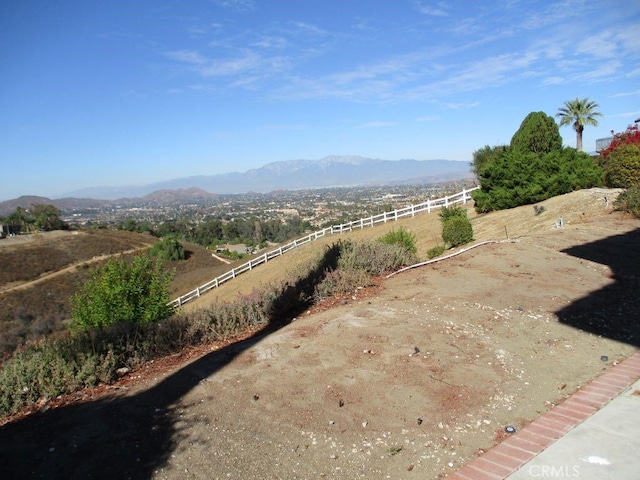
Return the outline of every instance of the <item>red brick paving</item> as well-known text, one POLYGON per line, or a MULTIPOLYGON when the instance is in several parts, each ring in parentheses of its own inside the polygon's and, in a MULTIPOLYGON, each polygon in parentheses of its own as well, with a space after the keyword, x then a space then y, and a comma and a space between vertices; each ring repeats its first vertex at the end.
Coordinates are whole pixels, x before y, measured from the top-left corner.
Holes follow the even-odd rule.
POLYGON ((569 398, 522 429, 517 433, 507 438, 480 457, 472 461, 457 471, 445 477, 450 480, 503 480, 587 418, 611 401, 640 378, 640 352, 637 352, 627 359, 613 367, 576 392, 569 398))

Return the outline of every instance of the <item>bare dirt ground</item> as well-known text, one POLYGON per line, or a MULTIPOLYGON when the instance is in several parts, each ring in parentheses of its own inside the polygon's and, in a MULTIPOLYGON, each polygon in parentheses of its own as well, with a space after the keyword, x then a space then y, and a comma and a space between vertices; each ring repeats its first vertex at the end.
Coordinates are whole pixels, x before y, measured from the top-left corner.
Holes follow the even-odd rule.
MULTIPOLYGON (((379 285, 321 304, 284 325, 273 326, 234 342, 210 346, 153 362, 112 387, 79 393, 72 399, 60 399, 61 405, 17 419, 0 428, 0 464, 5 478, 264 479, 358 478, 427 479, 444 477, 503 439, 506 425, 521 428, 619 360, 627 357, 640 346, 640 222, 600 207, 596 214, 566 214, 564 228, 534 227, 524 235, 509 234, 510 241, 483 246, 444 261, 413 269, 380 281, 379 285)), ((505 225, 486 227, 478 224, 473 226, 478 240, 496 238, 505 225)))

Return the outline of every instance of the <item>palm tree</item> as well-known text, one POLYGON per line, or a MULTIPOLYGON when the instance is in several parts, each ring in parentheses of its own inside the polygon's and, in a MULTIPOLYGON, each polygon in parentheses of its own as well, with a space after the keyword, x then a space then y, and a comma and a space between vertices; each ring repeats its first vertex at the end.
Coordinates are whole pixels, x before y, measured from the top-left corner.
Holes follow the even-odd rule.
POLYGON ((572 125, 576 133, 576 147, 578 151, 582 151, 582 134, 585 126, 590 125, 597 126, 598 122, 595 117, 603 115, 595 110, 599 105, 595 102, 591 101, 586 97, 582 99, 576 97, 574 100, 564 102, 564 106, 558 109, 556 116, 560 118, 559 126, 572 125))

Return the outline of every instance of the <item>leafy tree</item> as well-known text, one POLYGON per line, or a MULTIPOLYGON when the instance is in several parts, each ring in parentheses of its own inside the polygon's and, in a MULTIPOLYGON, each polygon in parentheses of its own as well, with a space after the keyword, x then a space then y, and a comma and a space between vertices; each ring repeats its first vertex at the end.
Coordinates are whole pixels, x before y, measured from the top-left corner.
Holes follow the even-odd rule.
POLYGON ((231 221, 224 224, 223 228, 224 236, 227 240, 232 241, 238 240, 240 237, 240 230, 238 227, 238 223, 235 219, 231 221))
POLYGON ((475 151, 473 154, 472 171, 478 178, 479 172, 485 163, 489 162, 492 159, 508 150, 510 147, 505 145, 501 145, 493 147, 487 146, 484 147, 475 151))
POLYGON ((18 234, 24 231, 30 231, 32 223, 30 219, 26 210, 21 207, 17 207, 15 211, 5 218, 5 220, 8 225, 9 229, 9 233, 18 234))
POLYGON ((192 237, 190 237, 190 240, 200 245, 207 247, 220 244, 223 234, 222 220, 215 218, 210 218, 198 224, 193 231, 192 237))
POLYGON ((608 156, 604 165, 605 178, 605 182, 608 186, 613 187, 627 188, 640 185, 640 144, 636 144, 628 143, 617 146, 608 156))
POLYGON ((621 133, 616 134, 612 131, 613 138, 610 144, 607 148, 600 152, 600 157, 606 160, 607 157, 617 148, 622 145, 629 144, 640 144, 640 128, 636 125, 632 125, 627 127, 626 131, 621 133))
POLYGON ((554 196, 570 192, 574 190, 596 186, 602 184, 602 169, 586 154, 571 148, 564 148, 560 150, 555 150, 543 155, 512 149, 502 153, 483 165, 479 173, 481 189, 471 193, 475 203, 476 211, 480 213, 510 208, 539 202, 554 196))
POLYGON ((562 148, 558 129, 552 118, 541 112, 532 112, 523 121, 519 129, 514 135, 509 147, 486 147, 474 153, 474 165, 481 187, 472 194, 477 212, 481 213, 534 203, 578 189, 591 187, 602 184, 602 169, 588 155, 571 148, 562 148))
POLYGON ((54 206, 50 204, 49 205, 39 204, 33 204, 29 212, 34 224, 37 229, 48 231, 65 229, 69 227, 62 220, 60 217, 60 211, 54 206))
POLYGON ((186 257, 185 251, 183 246, 179 239, 174 236, 166 236, 161 241, 156 243, 148 249, 150 254, 161 259, 171 261, 184 260, 186 257))
POLYGON ((531 112, 522 122, 519 128, 513 136, 510 144, 511 148, 517 149, 524 152, 531 152, 539 154, 543 154, 555 150, 560 150, 562 147, 562 138, 559 132, 559 128, 554 119, 543 112, 531 112))
POLYGON ((613 138, 609 146, 601 152, 598 160, 605 172, 605 182, 608 186, 628 188, 638 184, 640 177, 640 160, 638 151, 640 148, 640 130, 637 125, 632 125, 627 128, 625 132, 616 134, 612 131, 613 138))
POLYGON ((156 229, 155 233, 160 237, 164 237, 173 234, 181 234, 181 232, 177 225, 175 221, 166 221, 160 224, 156 229))
POLYGON ((68 225, 60 218, 60 211, 54 206, 50 204, 32 204, 28 210, 18 206, 15 211, 4 219, 8 226, 11 233, 29 232, 39 230, 49 231, 56 230, 67 229, 68 225))
POLYGON ((93 270, 89 280, 83 284, 71 300, 73 324, 72 328, 79 331, 106 327, 121 322, 140 324, 151 323, 170 316, 173 310, 168 304, 168 286, 173 274, 165 272, 161 263, 154 263, 147 255, 134 257, 133 262, 110 260, 105 267, 93 270))
POLYGON ((578 98, 565 102, 563 107, 559 108, 556 117, 560 119, 559 126, 564 126, 571 125, 576 132, 576 149, 582 152, 582 136, 584 127, 588 125, 597 126, 598 124, 596 117, 603 115, 595 109, 600 108, 596 102, 591 101, 586 97, 582 99, 578 98))

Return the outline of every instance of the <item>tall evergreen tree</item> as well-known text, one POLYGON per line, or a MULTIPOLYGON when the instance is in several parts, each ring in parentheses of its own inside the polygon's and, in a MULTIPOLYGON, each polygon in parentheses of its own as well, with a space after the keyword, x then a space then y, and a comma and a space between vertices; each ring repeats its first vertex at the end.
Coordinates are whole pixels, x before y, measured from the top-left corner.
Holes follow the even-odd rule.
POLYGON ((520 127, 513 136, 511 140, 510 147, 525 152, 531 152, 539 155, 562 149, 562 138, 559 132, 558 126, 552 117, 541 111, 539 112, 531 112, 521 123, 520 127))

